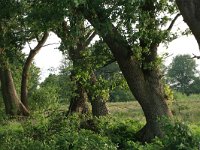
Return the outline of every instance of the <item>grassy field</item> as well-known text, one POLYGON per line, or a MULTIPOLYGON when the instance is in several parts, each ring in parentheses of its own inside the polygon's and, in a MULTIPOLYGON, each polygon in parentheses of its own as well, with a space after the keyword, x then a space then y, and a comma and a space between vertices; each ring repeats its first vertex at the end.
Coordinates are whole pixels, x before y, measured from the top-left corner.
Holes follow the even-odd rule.
MULTIPOLYGON (((170 106, 173 113, 174 117, 180 120, 185 122, 196 123, 200 123, 200 96, 198 95, 193 95, 188 97, 186 96, 182 96, 178 97, 178 100, 174 100, 170 106)), ((145 121, 145 119, 141 108, 137 101, 132 101, 134 102, 124 102, 108 103, 108 105, 110 112, 112 116, 118 116, 127 118, 131 118, 135 120, 141 121, 145 121)))

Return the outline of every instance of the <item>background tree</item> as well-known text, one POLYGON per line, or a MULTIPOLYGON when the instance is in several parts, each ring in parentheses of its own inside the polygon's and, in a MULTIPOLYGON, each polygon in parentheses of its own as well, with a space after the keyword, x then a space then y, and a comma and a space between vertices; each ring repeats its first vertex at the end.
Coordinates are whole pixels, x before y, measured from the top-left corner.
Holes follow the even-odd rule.
POLYGON ((172 62, 169 67, 167 75, 169 78, 169 82, 172 88, 182 93, 188 94, 187 95, 191 93, 191 89, 190 88, 196 77, 197 70, 196 69, 197 65, 194 59, 192 59, 190 55, 177 55, 172 61, 172 62))

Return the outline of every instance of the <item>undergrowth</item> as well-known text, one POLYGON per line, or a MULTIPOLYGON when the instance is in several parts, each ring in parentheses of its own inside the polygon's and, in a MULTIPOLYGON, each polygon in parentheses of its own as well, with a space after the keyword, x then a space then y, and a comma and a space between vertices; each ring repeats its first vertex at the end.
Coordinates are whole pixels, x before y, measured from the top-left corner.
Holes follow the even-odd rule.
POLYGON ((197 150, 200 139, 200 127, 197 125, 189 125, 176 121, 172 123, 167 120, 161 121, 163 128, 165 132, 165 137, 161 139, 155 138, 151 143, 147 143, 143 144, 137 141, 135 135, 138 130, 143 127, 144 123, 143 123, 126 118, 122 118, 110 116, 98 118, 93 118, 90 116, 76 115, 76 114, 66 118, 65 114, 57 111, 51 111, 53 112, 43 113, 39 112, 26 119, 22 118, 4 118, 4 120, 0 122, 4 122, 0 128, 0 149, 3 150, 114 150, 118 149, 123 150, 135 150, 157 150, 161 149, 172 150, 180 149, 185 150, 197 150))

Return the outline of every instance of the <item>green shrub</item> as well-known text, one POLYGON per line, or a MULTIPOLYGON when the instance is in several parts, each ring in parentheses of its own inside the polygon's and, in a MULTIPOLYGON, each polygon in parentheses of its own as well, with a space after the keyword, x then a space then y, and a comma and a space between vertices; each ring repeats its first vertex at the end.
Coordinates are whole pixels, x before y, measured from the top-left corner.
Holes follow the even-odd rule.
POLYGON ((196 137, 192 132, 188 125, 187 125, 183 122, 178 121, 174 121, 173 123, 168 121, 167 119, 166 121, 165 119, 163 128, 165 132, 165 136, 162 140, 164 146, 166 150, 172 150, 176 149, 183 150, 191 150, 198 149, 198 146, 199 142, 196 137))
POLYGON ((33 92, 30 97, 29 100, 30 98, 30 105, 32 109, 33 110, 44 109, 48 108, 53 107, 58 104, 58 99, 59 97, 56 89, 48 87, 49 88, 40 88, 33 92))
POLYGON ((97 132, 101 134, 103 136, 107 136, 111 141, 117 145, 119 149, 122 149, 126 147, 128 141, 135 141, 135 133, 140 129, 142 125, 138 122, 128 119, 120 119, 117 117, 102 117, 99 119, 96 118, 96 120, 97 132))
POLYGON ((150 143, 143 144, 137 141, 135 136, 137 132, 143 125, 139 122, 134 121, 130 119, 115 117, 108 116, 99 118, 94 118, 75 114, 66 118, 65 114, 58 111, 52 110, 46 114, 44 109, 44 113, 36 112, 30 117, 25 120, 20 121, 16 119, 7 119, 7 123, 0 127, 0 149, 3 150, 73 150, 114 150, 118 149, 123 150, 164 150, 162 149, 170 150, 181 149, 194 150, 198 148, 198 142, 200 138, 200 129, 198 125, 188 125, 176 121, 172 123, 165 119, 161 120, 165 134, 164 138, 160 139, 156 138, 150 143))

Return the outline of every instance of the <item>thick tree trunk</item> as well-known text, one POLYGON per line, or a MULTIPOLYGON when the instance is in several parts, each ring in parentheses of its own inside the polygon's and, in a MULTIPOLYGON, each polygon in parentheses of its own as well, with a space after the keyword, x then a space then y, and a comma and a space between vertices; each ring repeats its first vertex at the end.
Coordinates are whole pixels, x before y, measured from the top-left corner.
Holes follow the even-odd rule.
MULTIPOLYGON (((108 108, 106 104, 106 100, 100 95, 95 95, 94 96, 93 91, 89 91, 88 95, 89 95, 92 107, 92 112, 93 116, 100 117, 100 116, 104 116, 108 115, 109 112, 108 108)), ((95 86, 96 83, 97 85, 97 81, 96 76, 93 72, 91 75, 91 85, 94 86, 95 86)))
MULTIPOLYGON (((2 93, 5 106, 6 114, 13 115, 21 115, 28 116, 29 114, 28 110, 26 108, 21 102, 18 97, 13 80, 12 75, 7 63, 2 63, 1 66, 0 67, 1 85, 2 93)), ((1 61, 2 62, 2 58, 1 61)))
POLYGON ((121 70, 127 82, 129 87, 133 94, 140 104, 143 110, 146 120, 146 125, 138 133, 138 137, 140 141, 149 141, 156 136, 161 137, 162 133, 158 119, 162 117, 170 117, 172 114, 168 107, 164 97, 163 87, 162 86, 159 75, 159 70, 152 68, 152 70, 147 71, 143 71, 141 65, 132 55, 131 47, 125 39, 117 30, 106 16, 102 14, 102 10, 96 10, 96 13, 92 7, 92 2, 91 7, 87 8, 81 8, 81 10, 86 19, 93 25, 102 37, 109 47, 118 63, 121 70), (106 27, 106 32, 104 31, 106 27))
MULTIPOLYGON (((82 84, 78 81, 76 81, 76 87, 77 89, 75 91, 75 96, 71 98, 69 109, 68 111, 68 115, 72 114, 73 113, 87 114, 89 111, 89 107, 87 103, 87 95, 85 90, 82 84)), ((72 76, 71 78, 73 78, 72 76)))
POLYGON ((92 108, 92 112, 93 116, 100 117, 100 116, 104 116, 108 115, 109 111, 108 112, 108 108, 104 99, 103 99, 99 96, 97 97, 95 97, 91 102, 92 108))
POLYGON ((49 35, 49 33, 47 32, 45 32, 41 40, 42 41, 39 41, 36 47, 32 50, 30 52, 27 58, 23 68, 21 83, 21 101, 28 110, 28 87, 27 89, 28 83, 28 73, 34 58, 37 53, 39 52, 46 41, 49 35))
POLYGON ((199 30, 200 24, 200 1, 198 0, 176 0, 176 3, 179 9, 182 16, 183 16, 184 20, 187 24, 191 30, 196 39, 198 43, 200 49, 200 28, 199 30))

